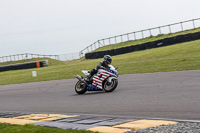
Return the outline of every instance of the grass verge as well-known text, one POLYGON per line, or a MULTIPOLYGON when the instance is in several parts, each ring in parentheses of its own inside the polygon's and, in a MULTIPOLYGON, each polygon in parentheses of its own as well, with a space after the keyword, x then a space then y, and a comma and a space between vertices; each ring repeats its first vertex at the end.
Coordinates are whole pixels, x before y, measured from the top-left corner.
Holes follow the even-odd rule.
POLYGON ((1 124, 0 122, 0 133, 95 133, 91 131, 81 130, 75 130, 67 129, 67 130, 55 128, 46 127, 38 126, 33 125, 29 124, 23 126, 19 125, 5 124, 1 124))
MULTIPOLYGON (((172 71, 191 70, 195 70, 200 69, 200 40, 199 40, 163 47, 145 50, 121 55, 113 56, 113 65, 119 67, 118 71, 120 75, 121 74, 147 73, 158 72, 172 71)), ((81 70, 90 70, 96 66, 102 59, 87 60, 83 59, 76 60, 64 62, 49 59, 49 66, 47 67, 31 69, 21 70, 12 71, 0 72, 0 85, 32 82, 43 81, 54 80, 74 78, 78 74, 83 75, 81 70), (37 71, 38 77, 32 77, 32 71, 37 71)))

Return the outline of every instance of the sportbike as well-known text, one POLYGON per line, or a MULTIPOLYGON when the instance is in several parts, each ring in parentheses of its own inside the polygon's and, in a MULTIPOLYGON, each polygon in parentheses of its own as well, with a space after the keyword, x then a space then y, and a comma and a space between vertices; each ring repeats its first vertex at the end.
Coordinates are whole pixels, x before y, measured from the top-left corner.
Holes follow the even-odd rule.
MULTIPOLYGON (((96 74, 94 74, 90 81, 86 81, 87 77, 82 77, 79 75, 76 76, 76 77, 79 81, 76 83, 75 88, 76 93, 80 94, 84 94, 87 91, 100 91, 111 92, 116 89, 116 88, 118 84, 118 75, 117 68, 115 68, 111 65, 108 65, 108 68, 103 69, 99 69, 96 74)), ((82 70, 82 71, 86 76, 90 75, 90 71, 82 70)))

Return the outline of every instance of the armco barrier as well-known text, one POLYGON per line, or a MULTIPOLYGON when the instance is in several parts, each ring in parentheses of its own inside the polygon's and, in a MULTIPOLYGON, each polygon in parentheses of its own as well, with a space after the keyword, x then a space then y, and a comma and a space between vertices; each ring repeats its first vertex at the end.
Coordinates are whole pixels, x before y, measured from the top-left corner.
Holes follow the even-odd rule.
POLYGON ((48 60, 44 60, 44 61, 31 62, 27 63, 15 64, 12 65, 0 66, 0 72, 5 71, 14 70, 27 69, 34 68, 38 68, 48 66, 48 60))
POLYGON ((131 52, 143 50, 148 49, 160 47, 165 46, 171 45, 179 43, 187 42, 200 39, 200 32, 195 32, 197 33, 190 33, 185 35, 181 35, 173 37, 162 39, 151 42, 144 43, 142 44, 129 46, 116 49, 109 50, 96 52, 90 53, 86 53, 85 56, 86 59, 93 59, 102 58, 103 56, 108 54, 112 56, 116 55, 123 54, 131 52))

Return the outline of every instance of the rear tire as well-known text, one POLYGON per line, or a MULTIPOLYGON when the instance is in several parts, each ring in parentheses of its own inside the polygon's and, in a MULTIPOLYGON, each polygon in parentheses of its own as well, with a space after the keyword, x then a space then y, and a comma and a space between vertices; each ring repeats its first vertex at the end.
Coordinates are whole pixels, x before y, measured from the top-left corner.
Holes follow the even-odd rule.
POLYGON ((103 85, 103 90, 104 88, 105 92, 111 92, 115 90, 118 84, 118 79, 112 79, 111 83, 110 83, 106 80, 103 85))
POLYGON ((86 85, 85 82, 82 86, 81 83, 83 82, 79 81, 78 81, 75 86, 75 90, 77 94, 84 94, 86 91, 86 85))

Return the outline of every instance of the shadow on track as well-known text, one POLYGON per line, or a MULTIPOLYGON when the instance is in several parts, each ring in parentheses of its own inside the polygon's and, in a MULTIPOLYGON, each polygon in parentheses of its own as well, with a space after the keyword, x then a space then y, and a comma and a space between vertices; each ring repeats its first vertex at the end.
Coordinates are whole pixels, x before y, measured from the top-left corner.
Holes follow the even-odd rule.
POLYGON ((99 91, 90 91, 92 92, 87 92, 83 94, 75 94, 70 96, 81 96, 88 95, 86 96, 91 95, 95 95, 106 94, 104 95, 113 93, 115 92, 111 92, 99 91))

